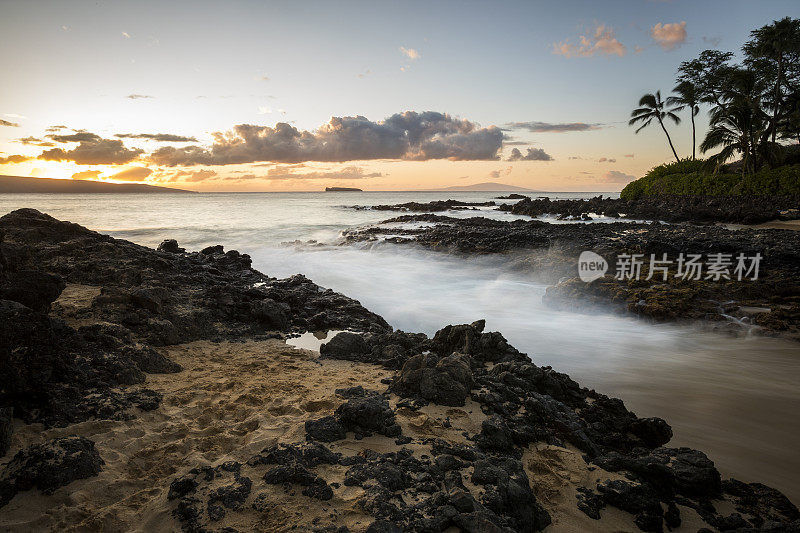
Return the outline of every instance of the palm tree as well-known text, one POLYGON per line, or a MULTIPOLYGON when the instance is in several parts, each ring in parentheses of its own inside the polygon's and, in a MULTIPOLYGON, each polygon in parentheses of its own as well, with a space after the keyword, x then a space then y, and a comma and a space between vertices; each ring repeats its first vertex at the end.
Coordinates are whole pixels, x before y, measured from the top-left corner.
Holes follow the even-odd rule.
POLYGON ((700 93, 695 85, 688 81, 681 81, 672 91, 678 95, 666 98, 666 106, 675 106, 673 111, 679 111, 688 107, 690 111, 692 130, 692 160, 696 160, 696 139, 695 116, 699 113, 700 93))
POLYGON ((665 118, 673 120, 676 124, 680 124, 680 118, 674 113, 675 109, 666 109, 666 103, 661 99, 660 91, 656 91, 655 95, 650 93, 643 95, 639 102, 639 107, 632 112, 629 122, 631 126, 639 122, 643 124, 635 131, 637 133, 650 124, 654 118, 656 119, 667 137, 670 146, 677 161, 680 162, 679 158, 664 123, 665 118))
POLYGON ((797 60, 797 56, 800 52, 800 20, 786 17, 751 32, 751 40, 744 45, 743 49, 747 57, 746 62, 759 70, 767 72, 774 78, 770 106, 772 110, 772 117, 765 137, 771 137, 771 141, 775 142, 779 116, 783 98, 781 87, 783 83, 790 63, 797 60))
POLYGON ((700 147, 702 152, 722 147, 718 153, 708 158, 709 163, 719 167, 738 152, 742 156, 741 165, 742 175, 753 173, 759 168, 762 162, 773 164, 780 160, 782 149, 778 143, 760 140, 769 127, 769 116, 762 110, 753 106, 745 99, 732 100, 726 108, 716 108, 711 112, 710 129, 700 147))

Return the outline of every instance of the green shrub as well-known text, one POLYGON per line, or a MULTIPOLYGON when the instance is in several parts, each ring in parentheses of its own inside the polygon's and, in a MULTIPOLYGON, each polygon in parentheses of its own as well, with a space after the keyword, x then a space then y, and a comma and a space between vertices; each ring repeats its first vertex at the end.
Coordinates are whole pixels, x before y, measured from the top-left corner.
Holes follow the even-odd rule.
POLYGON ((772 169, 765 169, 743 178, 741 174, 728 172, 712 174, 704 167, 704 161, 684 160, 680 162, 661 165, 654 168, 643 177, 627 185, 620 194, 621 198, 629 200, 652 195, 757 195, 790 196, 800 195, 800 164, 779 167, 772 169))

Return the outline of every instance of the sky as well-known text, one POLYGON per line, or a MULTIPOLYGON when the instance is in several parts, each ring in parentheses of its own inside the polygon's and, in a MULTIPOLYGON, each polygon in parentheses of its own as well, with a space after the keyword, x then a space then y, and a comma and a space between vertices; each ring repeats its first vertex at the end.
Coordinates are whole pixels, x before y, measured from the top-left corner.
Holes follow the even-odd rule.
MULTIPOLYGON (((0 94, 0 175, 135 182, 205 191, 301 191, 341 185, 369 190, 417 190, 491 181, 546 191, 615 191, 673 156, 662 132, 656 125, 636 134, 626 121, 643 93, 672 90, 678 65, 709 48, 738 52, 751 30, 785 16, 800 17, 800 3, 795 0, 739 1, 638 0, 531 2, 242 2, 109 2, 0 0, 0 64, 4 65, 0 94)), ((688 111, 683 124, 668 126, 681 158, 692 154, 688 111)), ((707 126, 706 109, 697 117, 699 139, 707 126)))

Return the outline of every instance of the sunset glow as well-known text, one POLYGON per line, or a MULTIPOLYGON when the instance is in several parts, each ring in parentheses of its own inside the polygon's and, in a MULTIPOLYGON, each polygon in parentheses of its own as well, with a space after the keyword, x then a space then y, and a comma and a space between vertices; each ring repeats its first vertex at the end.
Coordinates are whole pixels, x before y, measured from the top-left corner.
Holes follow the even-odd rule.
MULTIPOLYGON (((473 10, 455 27, 436 25, 457 7, 449 3, 416 6, 430 12, 421 22, 413 8, 378 9, 356 3, 336 5, 336 17, 362 29, 362 35, 345 35, 329 21, 331 6, 323 3, 306 10, 286 5, 239 3, 235 13, 208 8, 191 11, 145 2, 139 11, 159 16, 128 18, 117 4, 86 4, 93 17, 83 19, 73 3, 5 3, 0 28, 0 57, 14 81, 1 86, 0 175, 132 181, 210 191, 318 190, 329 185, 357 186, 366 190, 412 190, 493 181, 544 191, 615 191, 671 156, 654 129, 635 136, 625 122, 631 105, 645 88, 670 89, 677 64, 706 48, 739 46, 751 28, 791 10, 792 2, 746 3, 709 2, 699 8, 692 2, 648 3, 648 10, 630 10, 627 3, 569 2, 539 15, 535 4, 511 4, 498 11, 489 5, 473 10), (422 119, 414 127, 429 128, 417 144, 403 148, 396 144, 408 133, 408 113, 436 112, 445 118, 436 125, 422 119), (281 153, 290 135, 305 148, 290 156, 281 153), (243 125, 263 129, 249 136, 236 129, 243 125), (712 4, 729 12, 724 21, 715 16, 712 4), (174 157, 188 147, 194 156, 174 157), (12 44, 23 40, 32 44, 21 49, 12 44), (197 28, 205 28, 215 36, 211 40, 197 28), (81 143, 79 133, 96 136, 81 143), (477 77, 476 64, 487 66, 477 77), (347 126, 348 117, 359 123, 347 126)), ((689 153, 690 130, 676 126, 672 134, 682 154, 689 153)), ((702 112, 697 119, 702 128, 708 120, 702 112)))

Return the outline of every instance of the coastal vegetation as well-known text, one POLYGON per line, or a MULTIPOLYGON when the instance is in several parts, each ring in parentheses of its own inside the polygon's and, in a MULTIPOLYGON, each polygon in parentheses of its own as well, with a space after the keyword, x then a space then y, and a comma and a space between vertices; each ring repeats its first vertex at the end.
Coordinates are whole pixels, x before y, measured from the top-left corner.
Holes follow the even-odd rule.
POLYGON ((740 195, 769 196, 800 196, 800 164, 785 165, 774 168, 765 167, 754 173, 743 175, 730 169, 714 173, 707 171, 707 161, 684 159, 677 162, 664 164, 654 167, 643 177, 628 184, 620 193, 622 199, 633 200, 646 196, 671 195, 732 196, 740 195))
POLYGON ((751 194, 796 195, 800 186, 800 168, 797 164, 797 152, 790 145, 800 142, 800 20, 786 17, 751 32, 750 38, 742 47, 742 63, 733 63, 733 52, 706 49, 695 59, 679 64, 674 95, 662 99, 660 91, 645 94, 631 115, 629 125, 639 125, 638 132, 655 121, 662 127, 676 162, 657 166, 642 178, 628 185, 623 191, 623 197, 628 198, 654 194, 695 194, 712 195, 751 194), (692 135, 692 155, 682 160, 674 146, 667 127, 669 120, 680 125, 681 119, 677 113, 688 110, 691 119, 692 135), (712 153, 705 160, 696 159, 696 117, 702 105, 709 109, 709 128, 699 146, 701 153, 712 153))

